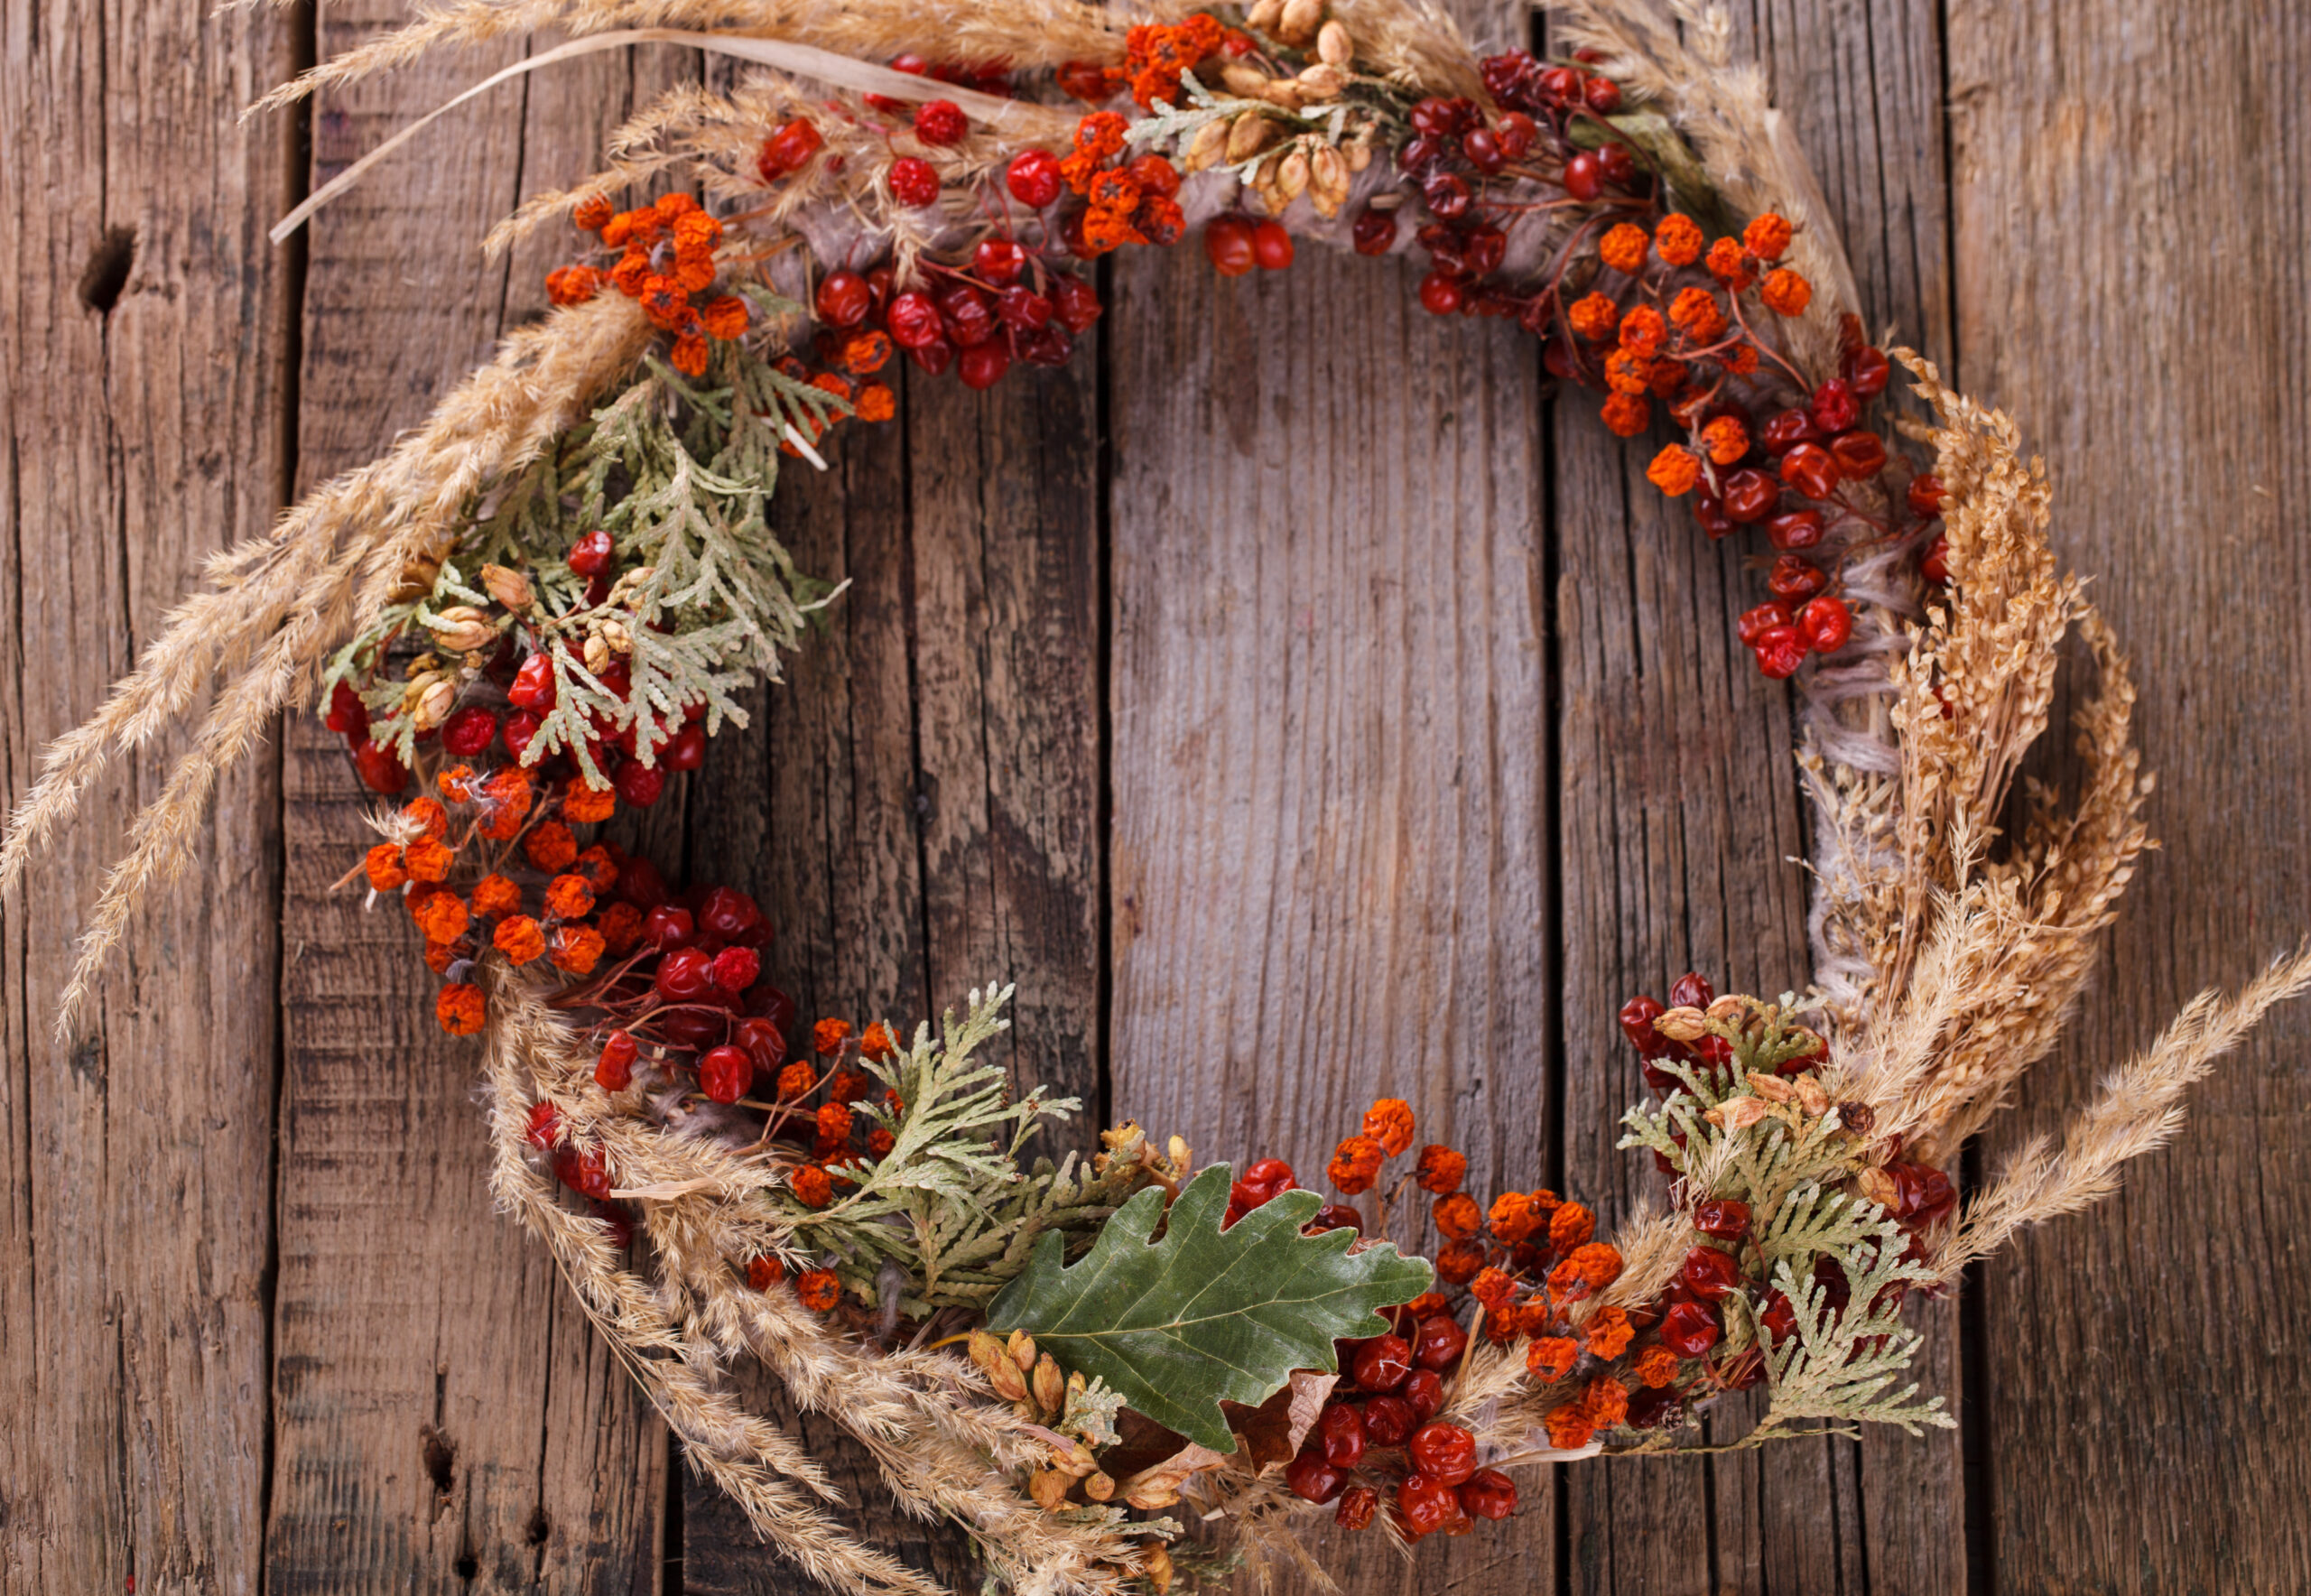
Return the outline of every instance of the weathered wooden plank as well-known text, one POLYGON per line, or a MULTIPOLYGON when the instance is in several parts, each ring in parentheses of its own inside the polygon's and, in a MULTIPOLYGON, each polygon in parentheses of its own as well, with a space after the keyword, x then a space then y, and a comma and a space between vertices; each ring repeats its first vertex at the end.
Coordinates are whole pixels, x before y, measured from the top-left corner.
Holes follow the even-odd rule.
MULTIPOLYGON (((2137 663, 2140 741, 2162 780, 2149 817, 2166 847, 2142 868, 2070 1043, 2025 1090, 2014 1121, 1990 1137, 1990 1164, 2086 1100, 2096 1075, 2151 1039, 2177 1006, 2205 983, 2236 981, 2311 919, 2311 624, 2306 621, 2306 393, 2311 365, 2304 299, 2311 156, 2298 111, 2311 88, 2311 20, 2299 8, 2061 0, 2025 10, 1968 2, 1949 7, 1959 373, 1969 391, 2014 412, 2053 469, 2061 552, 2083 570, 2137 663)), ((2282 1590, 2311 1585, 2311 1424, 2297 1396, 2311 1380, 2299 1304, 2311 1298, 2311 1184, 2297 1155, 2308 1015, 2293 1007, 2195 1092, 2176 1144, 2130 1170, 2124 1192, 2083 1217, 2051 1224, 1987 1268, 1992 1572, 2011 1590, 2282 1590)))
MULTIPOLYGON (((645 1591, 657 1588, 664 1432, 586 1325, 548 1257, 490 1211, 485 1132, 473 1105, 474 1047, 446 1039, 431 1021, 432 979, 404 915, 327 891, 365 844, 367 800, 333 737, 302 719, 288 733, 287 1080, 282 1120, 281 1275, 276 1333, 278 1416, 268 1578, 274 1591, 353 1588, 499 1590, 543 1583, 645 1591)), ((426 154, 395 162, 320 217, 311 238, 300 427, 300 489, 379 451, 395 428, 417 422, 513 320, 543 309, 539 272, 562 241, 541 240, 495 264, 479 257, 480 234, 524 195, 589 172, 632 92, 695 67, 670 55, 599 57, 563 68, 534 103, 514 89, 464 111, 426 154)), ((315 114, 315 168, 324 177, 413 115, 522 51, 519 41, 421 65, 323 100, 315 114)), ((403 17, 398 5, 324 7, 319 49, 325 57, 403 17)))
MULTIPOLYGON (((59 1045, 51 1032, 78 938, 133 813, 155 795, 190 738, 172 733, 97 783, 71 830, 0 917, 0 1587, 12 1591, 256 1588, 261 1551, 273 1097, 276 1081, 274 766, 263 757, 225 780, 184 882, 137 917, 80 1035, 59 1045)), ((41 747, 91 713, 212 551, 265 530, 281 491, 285 278, 262 229, 288 181, 286 142, 235 127, 237 107, 291 60, 291 32, 280 13, 217 13, 201 0, 162 5, 9 5, 0 14, 0 196, 6 266, 0 301, 6 493, 0 505, 0 791, 12 804, 31 782, 41 747)))
MULTIPOLYGON (((1052 1146, 1095 1146, 1099 847, 1095 358, 1088 348, 1065 372, 1018 369, 995 392, 973 396, 949 379, 905 381, 901 421, 882 428, 848 427, 834 441, 832 474, 819 479, 797 463, 779 487, 779 522, 803 569, 849 583, 747 734, 718 738, 692 810, 692 875, 719 873, 756 892, 780 934, 769 967, 805 1016, 887 1017, 903 1027, 938 1015, 988 979, 1018 983, 1014 1030, 1005 1044, 1016 1080, 1086 1100, 1085 1118, 1052 1136, 1052 1146)), ((811 1417, 800 1432, 850 1487, 859 1528, 961 1589, 979 1578, 961 1535, 896 1514, 862 1453, 827 1419, 811 1417)), ((682 1558, 686 1589, 727 1591, 790 1590, 799 1575, 769 1554, 711 1486, 685 1476, 682 1558)), ((791 1418, 771 1381, 751 1377, 749 1396, 791 1418)))
MULTIPOLYGON (((1118 263, 1114 331, 1112 1066, 1117 1112, 1188 1138, 1202 1159, 1284 1155, 1315 1187, 1332 1146, 1380 1093, 1408 1099, 1429 1138, 1465 1149, 1474 1188, 1526 1188, 1547 1179, 1554 979, 1545 747, 1549 687, 1542 634, 1541 457, 1535 346, 1502 324, 1436 320, 1416 308, 1414 270, 1307 249, 1284 275, 1221 281, 1191 247, 1118 263)), ((1545 1476, 1531 1484, 1512 1526, 1425 1551, 1410 1568, 1376 1543, 1332 1536, 1349 1589, 1533 1589, 1555 1564, 1554 1499, 1545 1476)), ((1487 14, 1494 35, 1522 36, 1521 17, 1487 14)))

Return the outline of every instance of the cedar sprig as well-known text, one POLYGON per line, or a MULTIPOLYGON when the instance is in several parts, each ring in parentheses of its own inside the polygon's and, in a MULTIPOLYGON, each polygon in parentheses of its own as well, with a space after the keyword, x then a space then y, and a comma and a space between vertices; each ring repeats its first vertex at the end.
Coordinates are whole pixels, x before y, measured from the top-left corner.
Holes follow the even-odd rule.
POLYGON ((1823 1249, 1845 1276, 1850 1296, 1843 1312, 1830 1311, 1828 1286, 1787 1256, 1774 1263, 1773 1284, 1792 1304, 1796 1331, 1777 1345, 1746 1295, 1740 1299, 1750 1313, 1750 1330, 1767 1357, 1771 1397, 1764 1420, 1742 1440, 1745 1446, 1787 1436, 1805 1421, 1893 1424, 1915 1436, 1924 1425, 1955 1427, 1942 1395, 1917 1402, 1917 1382, 1893 1389, 1923 1343, 1923 1337, 1907 1329, 1900 1316, 1900 1300, 1907 1287, 1932 1281, 1932 1267, 1910 1260, 1899 1226, 1866 1201, 1810 1187, 1808 1198, 1793 1205, 1792 1233, 1836 1240, 1823 1249))

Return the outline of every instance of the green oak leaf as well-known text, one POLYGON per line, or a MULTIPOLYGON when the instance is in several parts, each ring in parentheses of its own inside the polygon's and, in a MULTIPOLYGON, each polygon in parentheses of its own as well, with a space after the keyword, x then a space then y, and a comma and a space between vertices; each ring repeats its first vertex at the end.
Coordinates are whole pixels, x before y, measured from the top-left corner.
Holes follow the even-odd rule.
POLYGON ((1103 1378, 1134 1410, 1216 1452, 1232 1452, 1237 1445, 1218 1405, 1224 1400, 1255 1407, 1286 1384, 1294 1369, 1336 1370, 1333 1339, 1375 1336, 1388 1329, 1376 1310, 1407 1301, 1428 1288, 1431 1266, 1385 1243, 1350 1254, 1356 1233, 1343 1227, 1305 1238, 1298 1233, 1321 1204, 1314 1192, 1289 1191, 1254 1210, 1224 1232, 1220 1229, 1233 1174, 1230 1165, 1214 1165, 1199 1173, 1171 1206, 1162 1239, 1149 1240, 1165 1211, 1160 1188, 1143 1189, 1106 1221, 1089 1252, 1069 1267, 1062 1236, 1049 1231, 1039 1240, 1028 1267, 989 1304, 987 1323, 996 1332, 1024 1329, 1063 1367, 1103 1378))

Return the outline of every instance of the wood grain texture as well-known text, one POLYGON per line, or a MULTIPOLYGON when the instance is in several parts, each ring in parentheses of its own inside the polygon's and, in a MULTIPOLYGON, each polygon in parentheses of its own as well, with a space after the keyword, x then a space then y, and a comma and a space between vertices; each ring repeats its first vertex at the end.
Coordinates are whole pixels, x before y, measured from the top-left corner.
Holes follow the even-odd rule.
MULTIPOLYGON (((154 796, 190 738, 175 733, 112 768, 90 789, 76 829, 0 912, 0 1590, 256 1589, 260 1567, 266 1429, 270 1124, 277 1069, 275 761, 265 755, 227 777, 178 893, 135 923, 81 1033, 60 1046, 51 1030, 78 938, 132 815, 154 796)), ((202 0, 164 5, 11 4, 0 12, 0 216, 5 218, 0 349, 6 352, 0 578, 0 787, 11 803, 32 778, 39 749, 93 710, 214 550, 265 527, 281 492, 285 279, 263 228, 288 186, 286 142, 218 115, 285 70, 291 38, 277 13, 217 14, 202 0)))
MULTIPOLYGON (((2060 1118, 2203 985, 2236 982, 2311 920, 2311 626, 2298 597, 2310 576, 2305 396, 2311 364, 2304 298, 2311 155, 2299 111, 2311 87, 2311 20, 2297 7, 2054 3, 2025 10, 1967 2, 1949 12, 1959 374, 1970 392, 2015 412, 2053 466, 2060 552, 2082 570, 2136 661, 2141 745, 2163 778, 2148 816, 2165 849, 2147 859, 2069 1041, 1990 1139, 1990 1160, 2060 1118)), ((1993 1579, 2015 1591, 2277 1591, 2311 1586, 2311 1422, 2299 1397, 2311 1378, 2300 1306, 2311 1297, 2311 1178, 2298 1157, 2311 1016, 2296 1004, 2195 1093, 2175 1146, 2130 1170, 2123 1192, 2084 1216, 2049 1225, 1986 1267, 1993 1579)))
MULTIPOLYGON (((545 1254, 488 1213, 487 1137, 474 1101, 474 1050, 443 1036, 431 1016, 432 979, 405 914, 329 888, 366 843, 368 803, 336 738, 301 718, 287 736, 287 1069, 281 1118, 281 1270, 276 1332, 277 1431, 267 1582, 275 1592, 369 1589, 655 1591, 666 1446, 656 1418, 588 1327, 545 1254)), ((310 244, 298 489, 372 456, 394 428, 417 422, 513 321, 542 311, 541 272, 560 240, 543 240, 487 265, 475 245, 488 223, 530 192, 584 175, 638 88, 696 69, 682 56, 589 57, 531 103, 517 90, 480 101, 446 135, 468 158, 396 163, 320 216, 310 244)), ((314 170, 323 179, 408 117, 521 51, 517 42, 442 58, 321 100, 314 116, 314 170)), ((318 43, 326 57, 400 18, 398 5, 325 7, 318 43)))

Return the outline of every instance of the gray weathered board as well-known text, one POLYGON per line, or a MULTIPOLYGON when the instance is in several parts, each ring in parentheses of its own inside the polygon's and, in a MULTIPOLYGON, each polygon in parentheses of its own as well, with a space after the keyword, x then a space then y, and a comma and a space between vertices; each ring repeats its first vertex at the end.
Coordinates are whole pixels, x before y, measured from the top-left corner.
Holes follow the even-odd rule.
MULTIPOLYGON (((918 1014, 991 977, 1021 986, 1013 1067, 1220 1155, 1278 1153, 1310 1169, 1376 1090, 1406 1096, 1488 1184, 1545 1182, 1622 1211, 1651 1177, 1611 1145, 1631 1077, 1611 1011, 1689 967, 1764 991, 1802 977, 1803 845, 1785 693, 1748 669, 1731 636, 1754 578, 1642 486, 1643 455, 1547 391, 1530 343, 1508 328, 1418 314, 1405 269, 1306 255, 1286 276, 1218 282, 1186 251, 1117 261, 1096 349, 984 394, 912 381, 896 425, 844 438, 833 472, 781 491, 796 555, 853 587, 756 721, 651 817, 651 845, 758 892, 781 931, 772 966, 810 1012, 918 1014)), ((113 772, 81 826, 0 916, 0 1588, 9 1591, 786 1591, 801 1583, 691 1479, 539 1254, 489 1212, 469 1052, 439 1035, 406 928, 326 894, 362 837, 360 793, 332 740, 300 720, 224 786, 197 874, 145 917, 83 1041, 52 1046, 47 1018, 104 865, 180 741, 113 772)), ((2071 1040, 1977 1159, 2046 1127, 2180 1003, 2311 926, 2311 14, 2240 0, 1781 0, 1737 7, 1843 224, 1870 312, 2021 418, 2054 463, 2064 541, 2137 659, 2159 836, 2071 1040)), ((719 69, 656 49, 563 66, 469 107, 279 250, 265 225, 393 126, 531 46, 515 39, 327 96, 311 116, 235 121, 260 89, 397 19, 390 0, 218 11, 206 0, 0 0, 5 489, 0 513, 0 792, 22 793, 41 745, 89 711, 212 552, 417 420, 501 330, 537 312, 552 239, 486 263, 479 235, 524 196, 589 171, 607 129, 664 85, 719 69)), ((1701 1460, 1583 1464, 1535 1485, 1514 1525, 1397 1564, 1369 1540, 1338 1553, 1354 1591, 2269 1591, 2311 1587, 2311 1179, 2299 1155, 2311 1020, 2297 1010, 2195 1096, 2189 1128, 2095 1213, 2037 1233, 1928 1313, 1927 1383, 1952 1396, 1963 1427, 1701 1460)), ((866 1526, 956 1581, 970 1577, 952 1536, 864 1508, 866 1526)), ((1462 13, 1484 43, 1526 40, 1525 15, 1499 3, 1462 13)))

